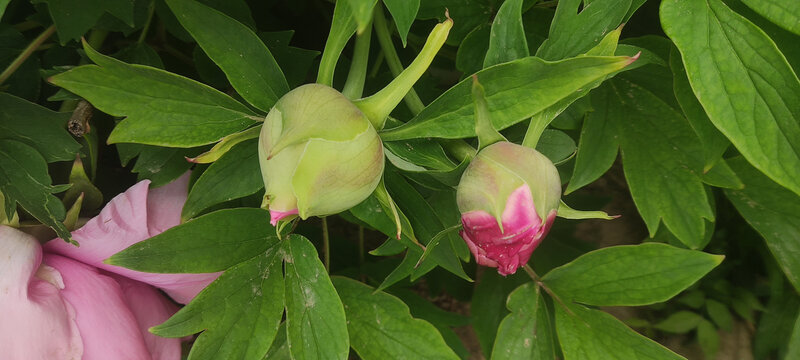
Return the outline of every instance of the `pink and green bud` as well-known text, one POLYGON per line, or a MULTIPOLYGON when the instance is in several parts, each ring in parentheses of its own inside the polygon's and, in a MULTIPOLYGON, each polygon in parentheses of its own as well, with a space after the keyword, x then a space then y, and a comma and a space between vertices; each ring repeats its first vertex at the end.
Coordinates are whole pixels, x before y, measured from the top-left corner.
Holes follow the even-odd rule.
POLYGON ((526 264, 532 253, 546 235, 556 216, 560 201, 561 185, 557 170, 551 161, 536 150, 509 142, 501 141, 488 146, 480 151, 464 172, 457 190, 457 203, 462 216, 463 230, 459 233, 467 243, 478 264, 491 267, 497 267, 500 274, 505 276, 516 272, 517 268, 526 264))
POLYGON ((284 95, 273 107, 266 118, 259 137, 259 159, 266 190, 264 202, 270 211, 273 225, 282 219, 297 215, 304 219, 309 217, 330 215, 349 209, 367 198, 377 186, 384 168, 383 147, 377 132, 363 112, 337 90, 321 84, 309 84, 297 88, 284 95))

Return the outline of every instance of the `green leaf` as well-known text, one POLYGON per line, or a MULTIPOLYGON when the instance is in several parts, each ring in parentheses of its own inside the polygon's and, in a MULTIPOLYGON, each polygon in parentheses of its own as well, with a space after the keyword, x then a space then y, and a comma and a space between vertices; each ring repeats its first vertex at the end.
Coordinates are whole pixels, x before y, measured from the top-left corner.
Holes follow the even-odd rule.
POLYGON ((281 267, 283 258, 280 246, 276 241, 262 253, 230 268, 195 297, 190 304, 184 307, 164 323, 149 330, 156 335, 166 337, 182 337, 203 331, 194 343, 189 354, 189 360, 202 359, 263 359, 278 331, 284 307, 284 287, 281 267))
MULTIPOLYGON (((421 196, 417 190, 396 173, 385 177, 386 184, 403 213, 407 215, 416 235, 421 242, 427 244, 439 233, 446 228, 436 216, 429 216, 436 212, 425 199, 421 196)), ((457 241, 463 241, 459 238, 451 236, 445 239, 444 246, 436 246, 431 252, 430 259, 447 270, 467 281, 471 281, 470 277, 464 272, 460 260, 456 254, 452 242, 457 241)), ((424 274, 417 273, 412 277, 413 281, 424 274)))
POLYGON ((88 100, 98 109, 111 115, 128 117, 115 127, 108 139, 109 143, 129 142, 172 147, 191 147, 213 143, 230 134, 244 129, 256 122, 252 117, 253 113, 245 106, 228 96, 212 88, 197 82, 162 70, 140 65, 130 65, 100 54, 85 44, 86 53, 98 65, 84 65, 54 76, 48 79, 54 84, 62 87, 88 100))
POLYGON ((540 294, 540 289, 536 284, 529 282, 515 289, 508 297, 507 306, 511 313, 504 318, 499 327, 493 349, 491 360, 498 360, 507 359, 511 360, 520 359, 542 360, 547 359, 556 359, 550 324, 550 320, 544 300, 540 294))
POLYGON ((417 19, 438 19, 440 23, 447 18, 446 13, 449 13, 449 17, 453 19, 454 23, 453 28, 445 43, 455 46, 461 43, 464 39, 466 35, 479 25, 488 23, 490 20, 495 8, 495 2, 490 0, 482 0, 472 1, 466 6, 464 0, 426 0, 420 2, 420 7, 417 15, 417 19))
POLYGON ((371 23, 373 9, 378 0, 346 0, 348 4, 357 25, 357 33, 360 34, 364 32, 371 23))
MULTIPOLYGON (((652 237, 657 231, 660 221, 683 243, 692 248, 698 248, 704 245, 705 219, 714 220, 714 214, 707 200, 705 190, 699 176, 702 170, 701 147, 685 118, 654 92, 626 79, 615 78, 602 87, 610 92, 609 97, 613 99, 614 105, 609 107, 609 117, 616 120, 621 131, 621 148, 625 175, 634 201, 652 237)), ((648 70, 648 66, 635 71, 648 70)), ((670 86, 666 93, 672 95, 670 86)))
POLYGON ((483 62, 489 47, 490 31, 490 24, 481 24, 468 33, 459 45, 456 55, 455 65, 457 69, 466 75, 475 73, 483 68, 483 62))
POLYGON ((568 194, 589 184, 596 180, 610 169, 617 157, 619 146, 619 131, 617 123, 613 117, 618 108, 614 101, 613 93, 606 86, 592 92, 590 96, 593 111, 589 113, 583 124, 576 156, 573 174, 564 193, 568 194))
POLYGON ((746 186, 740 190, 725 189, 725 194, 745 220, 763 237, 770 251, 791 283, 800 293, 800 196, 780 186, 749 165, 741 157, 727 161, 730 166, 746 186))
POLYGON ((1 20, 3 16, 6 9, 6 8, 10 2, 10 0, 0 0, 0 18, 1 20))
MULTIPOLYGON (((758 325, 753 342, 753 354, 755 358, 760 359, 768 358, 776 349, 780 353, 784 351, 793 334, 793 328, 800 313, 800 299, 796 290, 788 285, 783 279, 779 279, 778 286, 772 286, 771 295, 766 309, 758 321, 758 325)), ((781 278, 779 272, 776 277, 781 278)))
POLYGON ((153 187, 165 185, 184 174, 191 168, 192 164, 186 160, 188 157, 197 155, 200 150, 197 148, 173 148, 127 143, 121 143, 116 146, 123 164, 127 164, 133 157, 138 157, 131 171, 138 174, 138 180, 151 179, 153 187))
POLYGON ((666 301, 693 284, 722 262, 724 256, 683 249, 660 243, 646 243, 639 245, 614 246, 590 252, 579 257, 573 261, 549 272, 541 279, 565 301, 572 301, 589 305, 606 306, 635 306, 651 304, 666 301))
POLYGON ((730 140, 749 162, 775 181, 800 195, 800 81, 774 43, 765 33, 746 19, 735 13, 719 0, 693 1, 669 0, 662 2, 660 15, 663 28, 679 49, 692 87, 712 123, 730 140))
POLYGON ((705 319, 696 313, 689 311, 679 311, 669 315, 667 318, 655 324, 653 327, 666 332, 678 334, 684 334, 694 329, 705 319))
POLYGON ((258 139, 251 139, 236 145, 210 166, 198 179, 192 187, 182 211, 182 216, 184 220, 195 216, 211 206, 227 201, 253 194, 263 188, 264 184, 261 175, 257 151, 258 139))
POLYGON ((407 39, 407 35, 420 7, 420 0, 383 0, 384 4, 389 11, 393 18, 403 45, 405 48, 407 39))
POLYGON ((713 299, 706 300, 706 308, 708 312, 709 316, 718 327, 724 330, 729 332, 733 330, 733 318, 731 313, 727 306, 713 299))
POLYGON ((729 146, 730 142, 711 122, 702 106, 693 93, 680 56, 676 49, 673 46, 669 59, 669 63, 673 76, 673 88, 675 96, 683 112, 692 128, 698 136, 703 146, 704 162, 703 170, 707 171, 712 168, 714 164, 722 158, 722 156, 729 146))
POLYGON ((790 339, 788 346, 788 349, 786 354, 785 359, 795 359, 800 357, 800 316, 798 316, 795 322, 790 339))
POLYGON ((496 338, 498 328, 502 321, 509 313, 506 307, 507 298, 512 291, 522 284, 531 281, 528 277, 520 272, 506 277, 500 276, 497 272, 491 270, 482 272, 473 292, 471 306, 472 324, 484 355, 490 357, 496 338))
MULTIPOLYGON (((583 57, 554 62, 549 62, 533 57, 528 57, 488 68, 477 73, 485 92, 491 119, 496 129, 500 130, 526 119, 614 72, 622 69, 634 60, 628 57, 583 57)), ((381 136, 384 141, 389 141, 423 137, 460 138, 475 136, 474 123, 474 107, 471 96, 471 79, 465 79, 447 91, 406 124, 383 132, 381 136)))
POLYGON ((550 28, 549 37, 539 48, 536 53, 537 56, 547 60, 556 60, 568 58, 584 53, 599 43, 607 33, 618 27, 627 13, 631 5, 631 0, 593 0, 590 5, 585 5, 579 13, 578 8, 582 4, 582 0, 563 0, 558 3, 555 15, 550 28))
POLYGON ((637 333, 629 328, 613 316, 600 310, 590 309, 578 304, 568 306, 571 312, 567 312, 561 304, 555 304, 556 314, 555 318, 558 337, 565 359, 605 360, 610 358, 631 360, 640 359, 684 359, 656 342, 637 333))
POLYGON ((167 3, 183 26, 199 44, 205 52, 225 73, 231 84, 242 97, 258 109, 267 112, 282 95, 288 92, 289 88, 283 73, 269 50, 254 32, 250 28, 220 12, 193 0, 167 0, 167 3))
POLYGON ((294 34, 294 30, 284 30, 286 31, 268 32, 260 32, 259 36, 264 43, 269 48, 278 64, 282 70, 291 89, 299 86, 305 83, 311 68, 315 60, 319 55, 319 51, 300 48, 288 45, 294 34))
POLYGON ((724 159, 719 159, 714 166, 701 176, 703 181, 707 184, 718 187, 734 189, 741 189, 745 186, 733 171, 724 159))
POLYGON ((795 1, 777 0, 742 0, 746 5, 762 16, 768 19, 775 24, 800 36, 800 3, 795 1))
POLYGON ((58 113, 25 100, 6 93, 0 93, 0 139, 10 139, 18 141, 32 147, 42 155, 46 162, 65 161, 73 161, 80 146, 66 130, 66 124, 70 117, 70 113, 58 113))
POLYGON ((715 358, 719 348, 720 338, 716 328, 715 328, 711 322, 704 320, 698 325, 697 336, 697 340, 703 351, 706 358, 711 359, 715 358))
POLYGON ((619 215, 615 216, 609 216, 606 212, 602 211, 586 211, 576 210, 571 208, 562 200, 559 205, 557 213, 558 217, 569 219, 598 219, 611 220, 615 219, 619 217, 619 215))
POLYGON ((55 24, 59 36, 59 40, 62 45, 66 44, 70 40, 77 40, 96 24, 103 14, 108 13, 121 20, 127 25, 133 27, 134 25, 134 0, 110 0, 106 1, 86 0, 35 0, 34 3, 46 3, 50 14, 55 24))
POLYGON ((555 165, 559 165, 573 157, 576 153, 577 147, 574 140, 566 133, 560 130, 552 129, 545 129, 542 133, 536 145, 535 149, 550 159, 555 165))
POLYGON ((71 186, 65 193, 61 203, 68 204, 74 204, 80 196, 82 205, 77 211, 80 212, 80 208, 87 210, 94 210, 100 208, 103 204, 103 194, 91 181, 85 171, 80 157, 76 157, 69 175, 69 182, 71 186))
POLYGON ((529 51, 522 21, 522 14, 523 0, 508 0, 501 5, 493 21, 489 39, 489 47, 483 62, 484 68, 494 65, 511 61, 521 58, 529 56, 529 51))
POLYGON ((253 208, 236 208, 216 211, 179 225, 149 239, 135 244, 105 260, 105 263, 145 272, 164 273, 208 273, 221 271, 247 260, 258 254, 263 253, 278 242, 275 229, 269 223, 269 214, 266 210, 253 208))
POLYGON ((193 158, 187 158, 186 160, 190 162, 203 164, 215 162, 223 156, 227 152, 236 145, 250 139, 255 139, 259 137, 261 129, 261 125, 257 125, 247 129, 224 137, 209 150, 193 158))
POLYGON ((70 233, 63 223, 66 213, 62 202, 51 194, 65 190, 51 185, 51 181, 45 159, 33 148, 19 141, 3 139, 0 143, 0 192, 4 193, 6 211, 13 208, 15 201, 39 221, 53 229, 59 237, 68 242, 73 242, 70 233))
POLYGON ((347 327, 352 347, 362 359, 373 360, 411 358, 418 359, 460 359, 447 345, 435 327, 426 321, 413 318, 409 312, 408 306, 396 297, 382 292, 375 292, 373 288, 355 280, 338 276, 333 278, 333 282, 341 297, 347 316, 347 327))
POLYGON ((303 236, 292 234, 283 243, 283 249, 285 265, 286 321, 289 348, 294 359, 347 359, 349 349, 348 330, 343 305, 313 245, 303 236))

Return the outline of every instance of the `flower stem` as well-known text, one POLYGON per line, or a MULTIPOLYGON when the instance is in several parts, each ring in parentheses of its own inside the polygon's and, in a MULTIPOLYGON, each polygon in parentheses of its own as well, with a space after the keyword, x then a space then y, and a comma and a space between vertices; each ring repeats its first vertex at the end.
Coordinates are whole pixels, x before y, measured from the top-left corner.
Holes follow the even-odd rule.
POLYGON ((363 264, 364 262, 365 257, 364 250, 364 244, 365 240, 364 235, 364 227, 359 225, 358 230, 358 247, 359 265, 363 264))
POLYGON ((322 217, 322 226, 323 244, 324 264, 327 272, 330 273, 330 244, 328 227, 327 222, 327 217, 322 217))
POLYGON ((356 39, 353 57, 346 82, 342 91, 343 95, 350 99, 357 99, 362 97, 364 85, 366 78, 372 30, 370 26, 362 34, 358 35, 356 39))
POLYGON ((54 33, 56 29, 55 25, 51 25, 32 41, 23 51, 19 56, 16 57, 0 75, 0 85, 10 77, 33 53, 54 33))
MULTIPOLYGON (((396 77, 393 81, 380 91, 371 96, 354 102, 370 120, 377 129, 381 129, 390 113, 412 88, 414 84, 428 68, 439 49, 443 46, 453 24, 453 20, 449 18, 443 22, 436 25, 431 32, 425 45, 412 63, 396 77)), ((375 17, 375 23, 379 22, 379 18, 383 10, 376 8, 375 17)), ((391 57, 384 48, 387 60, 391 57)), ((378 32, 379 40, 382 35, 378 32)))
POLYGON ((155 1, 151 0, 148 6, 148 16, 137 41, 137 44, 142 44, 145 40, 150 26, 153 18, 154 11, 155 5, 155 1))
MULTIPOLYGON (((388 25, 381 6, 376 6, 373 17, 376 34, 380 45, 391 73, 396 77, 402 73, 403 67, 393 43, 391 39, 391 35, 388 29, 388 25)), ((425 106, 415 91, 412 87, 403 99, 413 114, 418 114, 425 106)))
POLYGON ((522 267, 525 271, 537 285, 543 289, 557 302, 571 315, 575 314, 566 305, 560 298, 559 296, 554 293, 543 283, 539 277, 531 267, 527 263, 522 267))
POLYGON ((333 18, 330 31, 324 47, 320 63, 316 82, 325 85, 332 86, 335 69, 342 51, 352 35, 356 32, 357 26, 354 18, 349 14, 351 11, 346 1, 341 1, 336 3, 334 10, 333 18))
POLYGON ((548 108, 532 116, 522 144, 524 146, 535 149, 543 132, 550 123, 557 115, 552 108, 548 108))

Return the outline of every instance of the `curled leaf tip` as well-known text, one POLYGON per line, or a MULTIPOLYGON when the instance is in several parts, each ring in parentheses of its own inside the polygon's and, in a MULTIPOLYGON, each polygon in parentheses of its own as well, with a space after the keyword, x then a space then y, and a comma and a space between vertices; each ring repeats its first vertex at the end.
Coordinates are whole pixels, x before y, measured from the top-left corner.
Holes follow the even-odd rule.
POLYGON ((636 61, 640 57, 641 53, 641 51, 639 51, 638 53, 629 58, 628 62, 627 66, 628 65, 636 61))
POLYGON ((453 22, 453 21, 449 14, 449 9, 447 8, 445 8, 445 15, 446 19, 445 21, 453 22))
POLYGON ((187 156, 184 156, 185 160, 188 162, 193 163, 197 163, 197 158, 195 157, 196 158, 191 158, 187 156))

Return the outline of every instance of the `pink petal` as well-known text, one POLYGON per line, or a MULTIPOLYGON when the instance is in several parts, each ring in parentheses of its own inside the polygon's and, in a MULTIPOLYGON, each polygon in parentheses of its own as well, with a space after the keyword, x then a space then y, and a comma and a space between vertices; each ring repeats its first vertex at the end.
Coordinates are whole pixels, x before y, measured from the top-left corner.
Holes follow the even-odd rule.
POLYGON ((180 339, 159 337, 149 332, 149 328, 162 323, 178 311, 178 307, 155 289, 149 285, 120 276, 111 274, 121 287, 126 302, 136 319, 148 350, 154 360, 161 360, 180 359, 182 350, 181 349, 180 339))
POLYGON ((462 238, 466 241, 478 264, 498 268, 498 272, 502 275, 514 274, 519 266, 526 264, 535 249, 539 244, 550 227, 554 219, 555 212, 551 212, 548 216, 547 223, 543 224, 535 209, 531 192, 527 185, 523 185, 512 192, 507 201, 502 217, 502 230, 494 217, 483 210, 473 211, 462 214, 463 229, 461 233, 462 238))
POLYGON ((72 233, 74 239, 80 243, 80 247, 72 246, 59 239, 48 242, 45 246, 45 252, 61 254, 107 271, 119 274, 163 289, 174 299, 181 303, 187 303, 206 286, 218 277, 220 273, 206 274, 155 274, 139 272, 116 266, 104 264, 104 260, 132 245, 155 235, 168 228, 179 224, 181 207, 186 197, 187 174, 180 179, 161 188, 149 191, 149 180, 141 181, 123 193, 112 199, 103 209, 100 214, 72 233))
POLYGON ((110 277, 102 274, 95 268, 61 256, 45 254, 44 262, 59 271, 63 279, 64 288, 61 292, 63 298, 74 308, 76 321, 79 329, 84 348, 83 360, 126 359, 150 359, 150 354, 140 331, 136 318, 128 307, 118 283, 110 277))
POLYGON ((296 208, 288 211, 270 210, 271 219, 270 221, 271 225, 276 226, 278 222, 279 221, 290 216, 299 214, 298 213, 298 209, 296 208))
POLYGON ((150 190, 147 199, 147 209, 148 229, 150 236, 154 236, 172 227, 179 225, 181 221, 181 214, 183 206, 187 198, 190 172, 186 172, 185 174, 168 184, 161 187, 150 190))
POLYGON ((40 268, 41 256, 41 248, 35 238, 15 229, 5 226, 0 226, 0 302, 0 312, 2 316, 0 323, 0 349, 3 359, 17 360, 60 359, 80 359, 83 353, 83 347, 73 309, 62 297, 59 290, 63 287, 60 274, 55 270, 45 265, 40 268))

